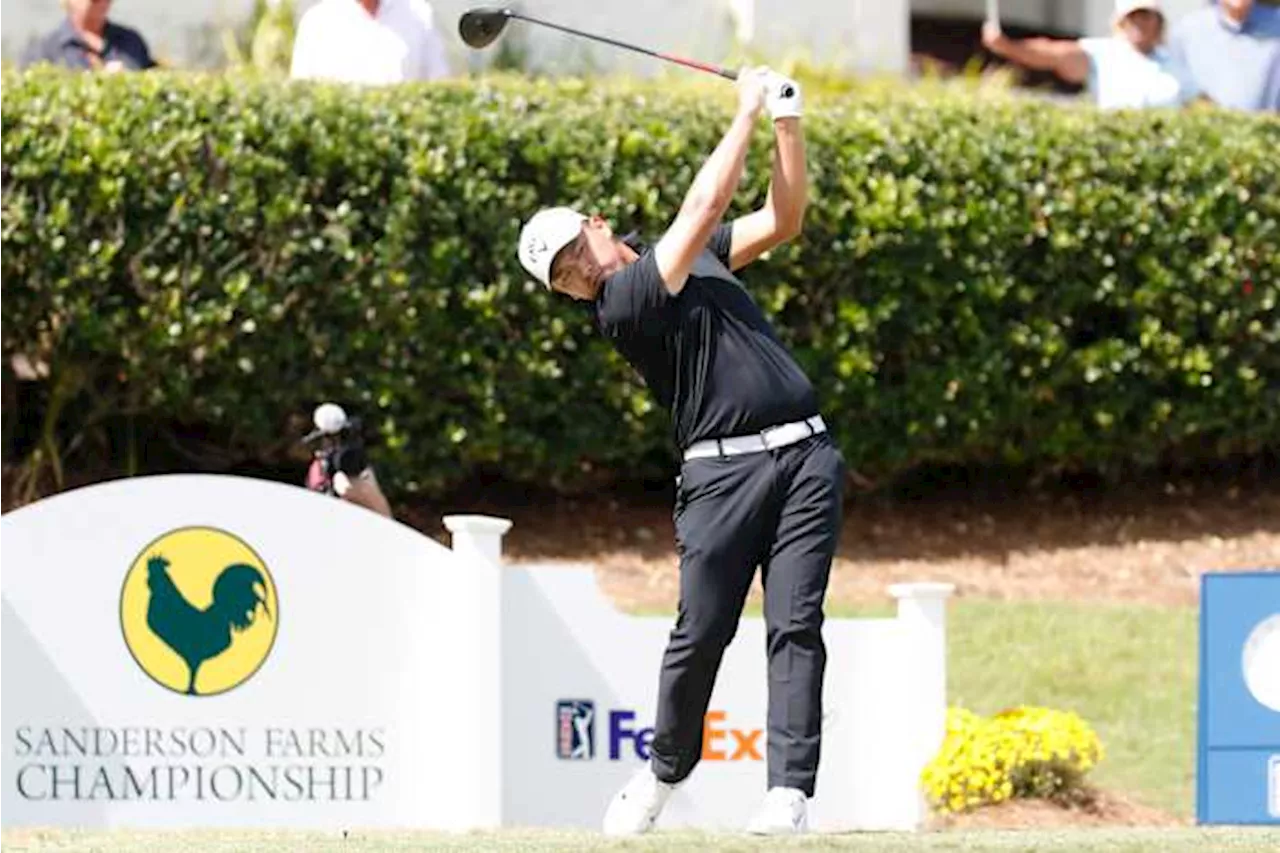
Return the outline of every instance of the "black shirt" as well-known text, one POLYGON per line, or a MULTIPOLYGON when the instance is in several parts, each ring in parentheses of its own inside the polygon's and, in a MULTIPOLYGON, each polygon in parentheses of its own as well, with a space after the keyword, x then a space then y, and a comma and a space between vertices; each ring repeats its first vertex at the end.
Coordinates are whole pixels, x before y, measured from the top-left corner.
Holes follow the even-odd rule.
POLYGON ((126 70, 146 70, 156 65, 142 36, 135 30, 109 22, 104 27, 102 53, 95 51, 86 44, 67 18, 57 28, 30 46, 21 57, 20 67, 25 68, 40 62, 46 62, 71 69, 88 70, 117 61, 126 70))
POLYGON ((666 289, 651 248, 635 243, 639 259, 606 279, 594 305, 598 328, 641 375, 662 406, 671 411, 676 443, 682 450, 699 440, 753 434, 773 425, 802 420, 819 412, 812 383, 779 340, 763 314, 728 267, 733 226, 722 223, 712 235, 705 250, 697 257, 682 292, 674 296, 666 289))

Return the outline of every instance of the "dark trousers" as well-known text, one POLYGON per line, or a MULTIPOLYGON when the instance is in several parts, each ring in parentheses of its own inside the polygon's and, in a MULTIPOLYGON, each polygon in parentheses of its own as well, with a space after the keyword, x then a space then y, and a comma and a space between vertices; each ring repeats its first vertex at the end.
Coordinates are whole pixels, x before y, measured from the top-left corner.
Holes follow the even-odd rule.
POLYGON ((830 438, 823 434, 774 451, 685 461, 677 489, 675 512, 676 539, 680 560, 680 596, 678 614, 662 663, 651 764, 657 779, 675 784, 688 776, 701 758, 705 714, 724 650, 734 636, 756 567, 761 567, 767 639, 768 673, 767 761, 769 786, 794 787, 813 797, 820 752, 823 680, 827 653, 822 638, 823 604, 842 519, 844 461, 830 438))

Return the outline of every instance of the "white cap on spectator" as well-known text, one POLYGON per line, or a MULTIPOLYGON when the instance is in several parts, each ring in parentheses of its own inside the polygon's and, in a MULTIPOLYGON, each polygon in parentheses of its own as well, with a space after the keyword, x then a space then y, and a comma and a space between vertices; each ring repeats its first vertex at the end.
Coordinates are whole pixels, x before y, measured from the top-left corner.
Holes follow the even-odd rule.
POLYGON ((348 426, 349 421, 345 412, 338 404, 327 402, 318 406, 313 413, 313 421, 315 428, 308 436, 307 441, 327 435, 336 435, 348 426))
POLYGON ((1117 24, 1129 15, 1137 11, 1146 10, 1155 12, 1163 18, 1165 17, 1160 0, 1116 0, 1113 24, 1117 24))
POLYGON ((581 234, 586 217, 566 206, 539 210, 523 227, 519 239, 518 255, 523 267, 546 287, 550 289, 550 269, 557 254, 581 234))
POLYGON ((326 402, 317 407, 313 415, 313 421, 317 429, 327 433, 337 433, 347 425, 347 417, 345 411, 338 405, 330 402, 326 402))

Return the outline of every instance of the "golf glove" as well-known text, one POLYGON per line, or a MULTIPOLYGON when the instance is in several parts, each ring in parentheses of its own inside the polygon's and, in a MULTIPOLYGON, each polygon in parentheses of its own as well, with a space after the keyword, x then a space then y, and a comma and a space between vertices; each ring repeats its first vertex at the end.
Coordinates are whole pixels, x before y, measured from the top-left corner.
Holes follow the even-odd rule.
POLYGON ((766 105, 773 120, 792 117, 799 118, 803 113, 803 99, 800 85, 793 80, 775 72, 769 72, 766 81, 766 105))

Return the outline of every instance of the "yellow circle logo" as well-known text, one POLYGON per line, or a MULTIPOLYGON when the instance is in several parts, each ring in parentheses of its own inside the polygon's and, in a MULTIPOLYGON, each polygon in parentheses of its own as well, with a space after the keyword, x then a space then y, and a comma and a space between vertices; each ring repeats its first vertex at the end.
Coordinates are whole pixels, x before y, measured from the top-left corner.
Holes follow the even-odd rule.
POLYGON ((156 682, 178 693, 203 696, 225 692, 245 682, 259 669, 271 650, 277 631, 278 613, 275 583, 262 560, 245 542, 227 532, 207 527, 188 527, 169 532, 147 545, 136 557, 125 579, 119 608, 125 642, 138 665, 156 682))

